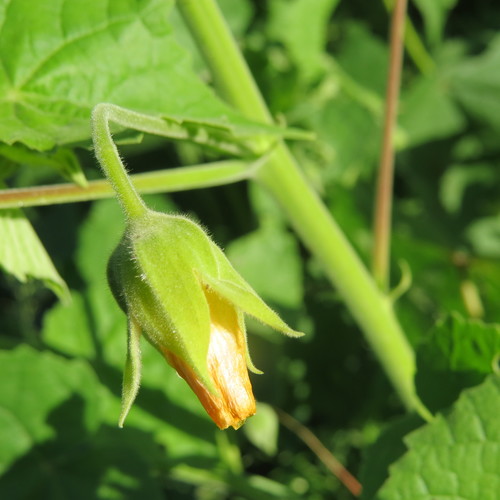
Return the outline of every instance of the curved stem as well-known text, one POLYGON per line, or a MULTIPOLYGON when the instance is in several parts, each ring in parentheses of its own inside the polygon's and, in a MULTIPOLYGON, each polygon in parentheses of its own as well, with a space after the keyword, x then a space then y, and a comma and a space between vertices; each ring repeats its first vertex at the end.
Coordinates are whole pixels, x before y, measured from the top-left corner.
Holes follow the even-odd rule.
MULTIPOLYGON (((146 208, 131 182, 119 155, 117 148, 113 141, 109 124, 112 122, 122 127, 177 140, 186 140, 204 145, 222 152, 238 155, 248 155, 249 151, 245 144, 240 144, 241 141, 225 138, 216 134, 204 133, 196 134, 181 122, 171 119, 146 115, 108 103, 101 103, 96 105, 92 113, 93 139, 96 155, 101 167, 111 183, 118 196, 119 200, 127 215, 132 218, 143 215, 146 208)), ((251 166, 259 163, 263 159, 257 159, 251 166)), ((252 174, 247 172, 247 176, 252 174)))
POLYGON ((145 205, 135 189, 129 177, 121 160, 116 146, 112 138, 109 126, 109 122, 113 117, 113 107, 107 104, 103 103, 96 105, 92 113, 92 124, 93 130, 92 134, 96 156, 104 173, 111 183, 124 210, 128 217, 132 219, 137 218, 144 215, 147 210, 145 205))
POLYGON ((275 410, 281 423, 302 440, 327 468, 350 492, 354 496, 361 496, 362 485, 325 446, 311 430, 303 425, 289 414, 279 408, 275 407, 275 410))

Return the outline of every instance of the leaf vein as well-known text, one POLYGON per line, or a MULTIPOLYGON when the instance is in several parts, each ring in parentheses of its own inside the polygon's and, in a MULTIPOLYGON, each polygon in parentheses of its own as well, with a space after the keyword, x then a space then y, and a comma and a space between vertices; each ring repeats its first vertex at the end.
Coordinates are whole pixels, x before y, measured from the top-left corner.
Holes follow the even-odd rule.
POLYGON ((66 49, 73 44, 81 41, 87 38, 94 36, 99 33, 107 31, 111 27, 127 23, 136 19, 134 16, 130 14, 105 23, 90 30, 80 34, 70 39, 65 40, 65 42, 59 45, 42 59, 39 62, 19 85, 18 89, 21 89, 31 82, 38 73, 59 53, 66 49))
MULTIPOLYGON (((4 58, 0 56, 0 64, 7 79, 9 83, 12 83, 12 78, 9 74, 6 67, 4 58)), ((13 0, 7 0, 7 4, 5 6, 3 21, 2 25, 0 27, 0 33, 1 33, 4 27, 7 16, 7 12, 11 6, 13 0)))

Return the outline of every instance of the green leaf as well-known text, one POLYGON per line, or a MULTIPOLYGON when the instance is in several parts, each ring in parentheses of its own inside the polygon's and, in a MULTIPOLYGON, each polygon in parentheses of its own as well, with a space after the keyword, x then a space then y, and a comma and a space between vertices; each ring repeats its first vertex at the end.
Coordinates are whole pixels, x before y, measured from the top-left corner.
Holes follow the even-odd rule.
MULTIPOLYGON (((472 187, 478 185, 487 187, 495 182, 495 173, 488 163, 476 164, 464 164, 450 165, 446 170, 441 180, 440 193, 441 202, 448 212, 452 213, 456 213, 461 209, 467 190, 472 187)), ((467 210, 466 206, 464 205, 464 209, 467 210)), ((473 245, 475 240, 472 240, 473 245)))
POLYGON ((322 104, 320 108, 312 111, 311 120, 312 129, 317 133, 319 142, 323 148, 322 152, 330 164, 325 165, 327 169, 326 175, 328 179, 337 181, 347 179, 349 183, 354 183, 361 173, 365 174, 373 168, 379 147, 380 126, 373 114, 362 104, 351 98, 346 93, 342 92, 322 104))
POLYGON ((392 422, 385 427, 375 442, 367 448, 363 455, 363 459, 359 475, 359 480, 363 486, 361 500, 371 500, 382 485, 389 475, 389 469, 390 465, 402 456, 406 450, 403 440, 404 436, 422 425, 422 420, 418 417, 414 415, 406 415, 392 422))
POLYGON ((481 218, 473 222, 467 229, 467 237, 476 254, 480 256, 492 258, 498 258, 500 255, 500 215, 493 215, 493 216, 481 218))
POLYGON ((76 291, 71 291, 71 297, 72 299, 70 304, 53 307, 49 312, 45 314, 43 324, 43 338, 47 345, 58 351, 68 355, 90 359, 94 359, 99 348, 95 343, 94 339, 89 333, 92 329, 86 309, 85 297, 76 291), (70 336, 65 332, 71 332, 70 336))
POLYGON ((14 500, 26 498, 111 498, 119 500, 149 498, 156 500, 163 498, 160 482, 150 473, 159 465, 161 456, 150 434, 135 429, 125 432, 100 424, 108 396, 88 364, 83 361, 70 361, 50 353, 41 353, 25 346, 12 351, 0 353, 0 376, 9 383, 3 384, 0 393, 0 497, 14 500))
POLYGON ((282 135, 279 127, 259 126, 243 118, 215 97, 214 93, 191 71, 189 55, 175 42, 168 17, 172 2, 161 0, 146 0, 139 2, 127 2, 112 0, 108 3, 83 0, 55 0, 35 4, 30 0, 12 0, 6 8, 0 9, 0 58, 3 62, 0 83, 0 140, 8 144, 19 142, 33 149, 46 150, 54 146, 88 140, 90 136, 90 112, 98 102, 108 102, 144 113, 167 117, 190 126, 210 126, 245 136, 267 134, 282 135))
POLYGON ((405 146, 415 146, 431 140, 436 140, 445 138, 460 132, 465 127, 465 118, 447 92, 442 82, 435 78, 422 78, 414 82, 412 86, 403 97, 401 108, 401 114, 399 122, 405 133, 405 146))
POLYGON ((6 209, 0 211, 0 254, 0 265, 3 270, 13 275, 23 283, 29 278, 39 279, 64 301, 69 300, 69 292, 65 283, 56 270, 50 258, 31 225, 20 209, 6 209))
POLYGON ((419 227, 419 221, 428 221, 418 211, 412 222, 413 232, 405 232, 403 222, 398 225, 400 229, 394 232, 393 251, 395 260, 403 259, 409 263, 412 277, 412 285, 401 302, 403 327, 411 336, 413 343, 417 344, 422 341, 423 332, 427 332, 434 324, 436 318, 442 317, 450 311, 456 311, 466 315, 465 305, 459 292, 462 281, 461 277, 456 268, 451 261, 449 248, 444 241, 441 245, 436 235, 438 231, 444 232, 444 223, 437 220, 438 215, 434 211, 433 227, 426 223, 424 228, 419 227), (430 229, 434 232, 427 233, 425 229, 430 229))
POLYGON ((455 6, 458 0, 414 0, 415 4, 420 11, 424 19, 426 36, 429 43, 432 45, 439 43, 442 38, 445 25, 449 13, 455 6))
POLYGON ((328 22, 331 13, 338 4, 339 0, 275 0, 270 3, 270 18, 267 26, 271 37, 282 42, 289 52, 291 58, 298 68, 300 77, 307 81, 316 78, 324 65, 324 51, 326 43, 328 22))
MULTIPOLYGON (((356 83, 373 92, 377 95, 381 97, 385 95, 388 60, 387 44, 384 40, 377 36, 363 23, 350 20, 342 24, 342 42, 336 57, 340 66, 353 78, 356 83)), ((343 85, 347 85, 346 91, 352 90, 347 82, 343 82, 343 85)))
POLYGON ((453 94, 470 114, 484 121, 496 129, 500 128, 500 104, 498 97, 500 90, 500 36, 496 35, 491 40, 488 47, 482 54, 462 61, 450 71, 448 76, 450 89, 453 94))
POLYGON ((62 176, 82 187, 87 187, 87 181, 83 172, 77 156, 70 148, 59 148, 54 151, 48 152, 43 154, 29 150, 25 147, 18 145, 9 146, 5 144, 0 144, 0 156, 18 164, 23 164, 33 166, 47 166, 52 168, 59 172, 62 176))
POLYGON ((268 224, 280 226, 286 225, 286 217, 278 203, 270 193, 257 183, 248 183, 248 192, 249 198, 252 208, 259 220, 259 225, 263 226, 268 224))
POLYGON ((248 420, 243 428, 245 434, 251 443, 269 456, 274 456, 278 448, 278 437, 279 425, 278 418, 275 411, 268 405, 264 403, 258 403, 257 408, 257 412, 252 418, 248 420))
POLYGON ((295 238, 279 225, 265 224, 261 229, 232 241, 226 251, 228 257, 241 274, 264 300, 288 309, 299 309, 303 299, 302 266, 298 246, 295 238))
POLYGON ((0 449, 0 473, 5 472, 14 461, 37 444, 52 438, 59 432, 64 432, 76 440, 78 436, 78 428, 72 429, 69 423, 59 422, 64 428, 55 428, 51 422, 51 416, 69 397, 78 398, 80 409, 79 421, 85 433, 97 431, 100 420, 102 407, 98 380, 85 362, 67 360, 50 353, 40 353, 26 346, 22 346, 13 351, 0 351, 0 378, 8 383, 1 384, 0 393, 0 441, 2 445, 0 449))
POLYGON ((442 499, 479 500, 497 500, 500 489, 500 427, 497 422, 500 411, 500 376, 492 375, 480 386, 465 391, 447 415, 438 415, 431 423, 407 436, 405 442, 409 451, 392 466, 390 476, 375 498, 379 500, 431 500, 442 499))
POLYGON ((496 369, 495 362, 500 353, 500 325, 488 325, 476 320, 465 320, 457 314, 449 317, 434 328, 427 339, 417 350, 417 366, 416 383, 417 391, 424 404, 433 412, 449 406, 458 396, 463 389, 479 384, 485 377, 496 369))

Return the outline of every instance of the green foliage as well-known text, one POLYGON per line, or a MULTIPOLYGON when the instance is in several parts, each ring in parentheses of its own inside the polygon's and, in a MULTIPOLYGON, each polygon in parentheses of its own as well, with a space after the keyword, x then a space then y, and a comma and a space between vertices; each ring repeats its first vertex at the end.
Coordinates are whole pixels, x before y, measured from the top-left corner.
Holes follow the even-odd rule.
POLYGON ((0 246, 0 261, 2 269, 16 277, 20 281, 25 283, 28 278, 35 278, 43 281, 45 285, 52 289, 62 300, 69 300, 69 294, 66 284, 55 268, 50 258, 29 222, 24 216, 21 210, 17 209, 0 210, 0 231, 2 235, 0 246))
POLYGON ((82 187, 87 187, 87 182, 77 156, 71 148, 60 148, 44 154, 40 154, 27 148, 16 145, 9 146, 0 142, 0 155, 6 160, 11 162, 15 165, 23 164, 33 166, 43 166, 55 169, 64 177, 69 180, 82 187))
POLYGON ((159 458, 151 437, 147 433, 138 431, 122 437, 115 429, 104 425, 104 415, 109 397, 88 363, 84 361, 68 360, 49 352, 38 352, 25 345, 14 350, 1 352, 0 374, 3 380, 9 380, 9 384, 3 384, 0 396, 0 410, 2 451, 0 457, 0 492, 3 498, 19 499, 40 496, 47 498, 68 497, 81 499, 98 496, 102 498, 162 498, 160 482, 153 478, 145 483, 141 480, 159 458), (19 477, 30 477, 29 481, 20 481, 19 477))
POLYGON ((389 467, 407 451, 403 440, 405 436, 422 425, 422 420, 414 415, 405 415, 390 423, 383 429, 375 442, 365 450, 364 458, 360 472, 360 480, 363 485, 362 499, 373 499, 375 495, 389 475, 389 467))
POLYGON ((457 3, 457 0, 414 0, 414 2, 420 11, 424 19, 426 35, 429 43, 435 45, 442 42, 443 34, 449 11, 454 8, 457 3))
POLYGON ((291 1, 273 0, 270 4, 268 27, 270 38, 281 42, 289 53, 291 60, 297 68, 298 75, 307 82, 315 78, 322 69, 324 57, 324 50, 329 19, 332 12, 340 0, 295 0, 291 1))
POLYGON ((263 298, 284 308, 294 309, 300 307, 303 297, 303 290, 301 264, 296 240, 279 226, 265 225, 261 229, 231 242, 227 249, 227 253, 230 260, 257 292, 263 298), (268 275, 273 275, 272 281, 265 279, 268 275))
POLYGON ((417 373, 416 378, 417 390, 422 400, 431 411, 436 411, 444 409, 453 403, 464 389, 478 384, 490 373, 499 372, 498 362, 500 351, 500 325, 487 325, 479 321, 465 320, 457 315, 453 315, 437 325, 417 350, 417 373))
POLYGON ((375 497, 382 500, 422 500, 442 497, 492 500, 496 499, 500 490, 500 476, 498 466, 498 461, 500 454, 498 416, 500 409, 500 376, 492 375, 484 383, 477 387, 464 392, 447 415, 438 415, 434 421, 409 435, 404 441, 409 451, 393 465, 390 477, 375 497))
POLYGON ((108 5, 95 2, 76 1, 69 3, 62 0, 34 8, 30 0, 15 0, 0 12, 1 35, 0 54, 5 63, 0 82, 3 97, 0 101, 0 140, 8 144, 20 142, 33 149, 44 151, 56 146, 90 140, 89 113, 97 103, 107 102, 159 116, 169 116, 173 121, 212 124, 219 128, 233 128, 238 121, 248 126, 248 122, 222 103, 198 78, 190 68, 188 55, 175 41, 168 19, 171 2, 162 0, 148 0, 144 2, 126 2, 114 0, 108 5), (33 38, 41 43, 30 44, 33 38))
POLYGON ((443 83, 436 78, 420 77, 414 81, 407 92, 405 101, 402 107, 400 123, 404 134, 406 147, 412 147, 424 144, 430 140, 438 140, 453 136, 464 130, 465 120, 443 83))
POLYGON ((499 67, 500 57, 500 37, 491 38, 487 51, 466 61, 462 61, 459 65, 451 69, 450 80, 454 94, 468 112, 497 129, 500 127, 499 106, 495 97, 500 87, 500 71, 499 67))
MULTIPOLYGON (((266 374, 251 377, 260 410, 240 431, 220 434, 186 384, 149 344, 142 343, 142 387, 123 430, 116 429, 126 348, 126 320, 106 285, 106 264, 126 225, 116 200, 0 212, 0 371, 0 497, 17 500, 29 498, 170 499, 346 499, 353 498, 294 433, 280 427, 273 406, 283 409, 309 428, 363 484, 363 500, 429 500, 443 496, 472 500, 494 500, 500 489, 498 444, 500 323, 500 198, 499 147, 500 38, 497 34, 499 7, 490 2, 415 0, 409 14, 434 67, 423 75, 415 40, 407 40, 396 140, 397 149, 392 246, 392 286, 398 286, 401 259, 411 272, 411 287, 394 305, 399 319, 416 352, 415 381, 419 396, 436 417, 426 425, 415 415, 401 416, 402 408, 318 260, 298 240, 281 208, 257 184, 228 186, 148 198, 148 205, 159 211, 181 213, 203 224, 243 278, 292 326, 308 333, 294 342, 268 334, 260 324, 249 322, 248 341, 253 360, 266 374), (27 279, 38 280, 63 299, 71 289, 71 301, 61 303, 27 279)), ((162 138, 143 137, 112 123, 112 132, 129 171, 135 173, 219 158, 228 155, 247 156, 261 169, 273 144, 283 136, 303 137, 298 129, 313 131, 315 140, 290 145, 308 179, 366 263, 371 260, 373 196, 382 129, 388 55, 386 2, 220 0, 220 5, 276 120, 297 130, 251 122, 215 95, 208 70, 171 0, 46 0, 0 0, 0 177, 10 188, 36 186, 64 178, 80 187, 99 176, 90 146, 90 112, 98 102, 108 102, 137 112, 169 129, 162 138)), ((227 296, 240 301, 241 288, 222 285, 227 296)))
POLYGON ((268 405, 264 403, 260 403, 255 416, 247 422, 243 428, 244 432, 252 444, 268 455, 272 456, 276 454, 278 450, 278 434, 279 424, 277 416, 274 410, 268 405))

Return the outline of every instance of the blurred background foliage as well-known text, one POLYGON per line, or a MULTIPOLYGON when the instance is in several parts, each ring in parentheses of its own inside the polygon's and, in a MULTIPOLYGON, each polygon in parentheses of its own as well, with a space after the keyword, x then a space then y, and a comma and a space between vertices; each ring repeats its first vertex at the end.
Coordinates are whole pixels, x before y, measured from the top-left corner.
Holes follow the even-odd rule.
MULTIPOLYGON (((279 425, 273 406, 282 409, 310 428, 347 468, 358 476, 364 449, 375 440, 386 422, 404 411, 353 321, 318 264, 297 240, 274 202, 257 185, 235 185, 147 198, 152 208, 185 213, 200 221, 256 290, 293 326, 308 333, 300 340, 284 339, 256 323, 249 323, 249 342, 254 362, 266 374, 252 377, 255 393, 263 407, 240 431, 217 431, 188 387, 147 344, 143 343, 144 376, 140 394, 123 431, 116 428, 125 345, 125 318, 114 303, 105 283, 105 262, 121 234, 123 220, 115 200, 44 207, 25 211, 72 292, 72 303, 63 305, 36 281, 22 285, 3 273, 0 278, 1 380, 0 443, 0 497, 5 498, 201 499, 344 499, 353 498, 294 433, 279 425)), ((500 39, 498 32, 500 9, 493 1, 413 0, 408 13, 424 49, 420 50, 416 39, 408 39, 397 134, 398 151, 395 182, 392 286, 396 286, 404 273, 411 272, 411 288, 397 301, 397 313, 412 344, 419 345, 435 322, 451 311, 492 322, 500 321, 500 168, 500 39)), ((318 140, 291 145, 309 179, 366 263, 370 261, 374 179, 380 143, 387 64, 388 7, 382 1, 338 0, 223 0, 219 1, 274 115, 282 122, 314 131, 318 140)), ((197 148, 146 138, 143 143, 121 148, 130 171, 137 172, 205 161, 208 154, 197 148)), ((24 165, 11 180, 14 187, 61 181, 52 165, 24 165)), ((210 79, 176 12, 170 16, 180 43, 193 52, 193 63, 203 79, 210 79)), ((79 148, 77 154, 88 179, 101 177, 91 153, 79 148)))

